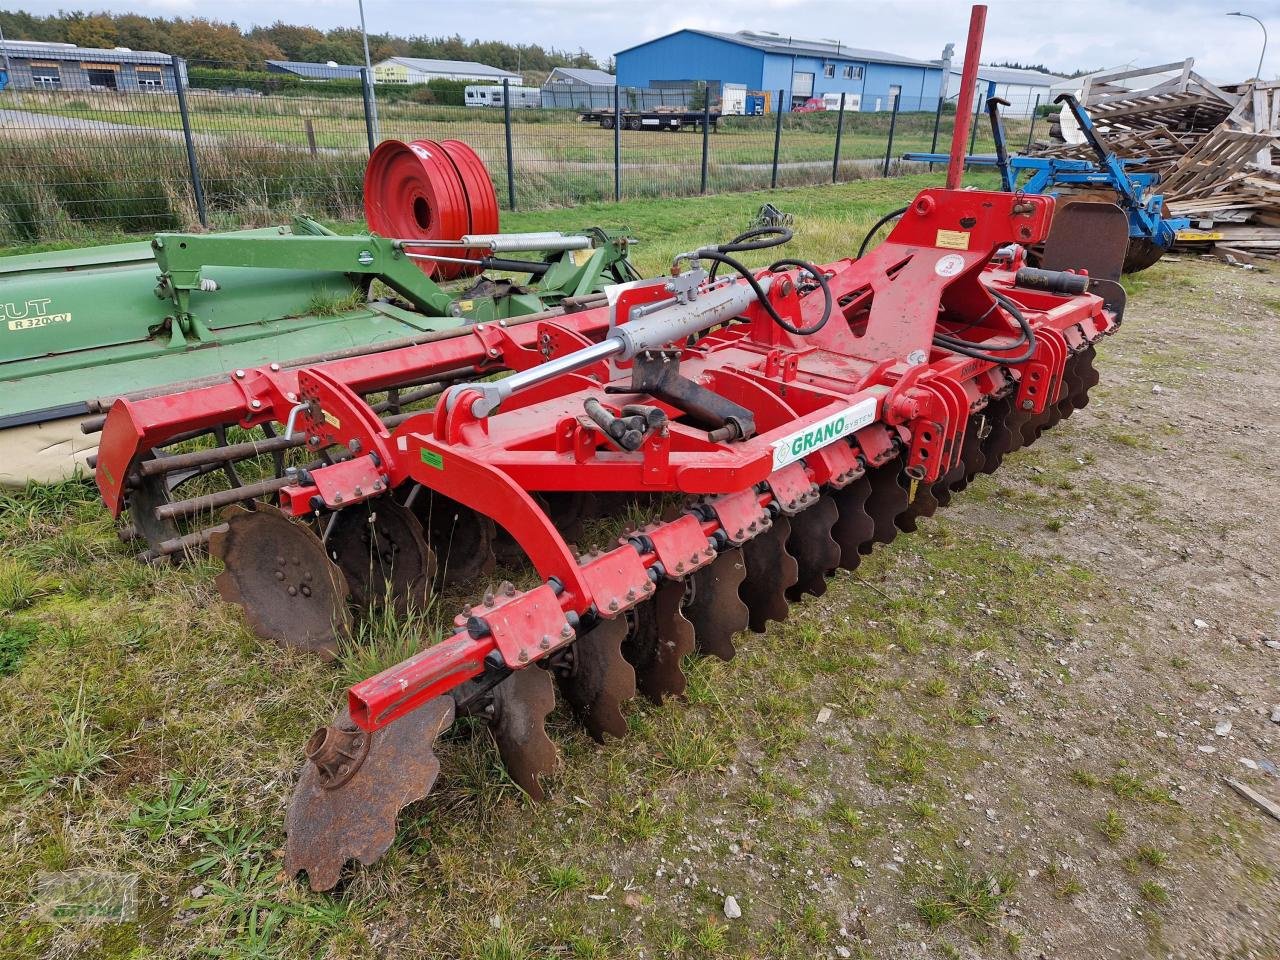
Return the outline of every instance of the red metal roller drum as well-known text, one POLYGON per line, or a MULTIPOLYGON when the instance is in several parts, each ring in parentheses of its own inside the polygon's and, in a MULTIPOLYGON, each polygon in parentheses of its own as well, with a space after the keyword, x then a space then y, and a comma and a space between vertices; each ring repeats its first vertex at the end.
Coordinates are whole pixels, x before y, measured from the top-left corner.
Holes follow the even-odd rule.
MULTIPOLYGON (((366 220, 370 228, 381 235, 396 238, 432 240, 458 240, 469 231, 469 214, 463 184, 453 163, 438 144, 429 140, 417 140, 410 144, 388 139, 379 145, 372 155, 366 168, 364 190, 366 220)), ((427 275, 449 280, 459 275, 461 268, 459 264, 417 261, 427 275)), ((456 248, 420 248, 414 251, 456 257, 456 248)))
MULTIPOLYGON (((469 234, 490 234, 499 232, 499 213, 497 196, 487 168, 477 153, 465 142, 457 140, 440 141, 440 146, 453 163, 462 182, 467 201, 470 219, 469 234)), ((475 260, 484 256, 484 251, 474 251, 467 255, 475 260)))

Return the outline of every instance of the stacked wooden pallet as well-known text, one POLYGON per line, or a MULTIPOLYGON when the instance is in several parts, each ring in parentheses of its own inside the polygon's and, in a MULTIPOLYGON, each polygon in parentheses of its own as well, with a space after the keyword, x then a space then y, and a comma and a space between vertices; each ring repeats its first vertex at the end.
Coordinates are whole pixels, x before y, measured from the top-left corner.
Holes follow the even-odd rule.
MULTIPOLYGON (((1191 217, 1194 227, 1212 222, 1214 232, 1224 235, 1218 246, 1248 258, 1280 258, 1280 121, 1280 81, 1251 81, 1231 86, 1217 86, 1194 72, 1192 58, 1182 62, 1092 76, 1084 80, 1080 98, 1102 137, 1119 157, 1145 158, 1131 170, 1159 173, 1169 215, 1191 217)), ((1090 157, 1088 145, 1064 143, 1039 144, 1041 156, 1090 157)))

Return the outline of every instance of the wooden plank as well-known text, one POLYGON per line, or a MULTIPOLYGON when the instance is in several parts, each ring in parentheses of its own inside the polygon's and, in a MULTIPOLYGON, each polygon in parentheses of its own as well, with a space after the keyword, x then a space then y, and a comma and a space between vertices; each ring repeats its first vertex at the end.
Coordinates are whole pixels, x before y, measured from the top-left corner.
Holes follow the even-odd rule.
POLYGON ((1280 822, 1280 805, 1272 801, 1241 783, 1230 778, 1223 779, 1231 789, 1276 820, 1280 822))

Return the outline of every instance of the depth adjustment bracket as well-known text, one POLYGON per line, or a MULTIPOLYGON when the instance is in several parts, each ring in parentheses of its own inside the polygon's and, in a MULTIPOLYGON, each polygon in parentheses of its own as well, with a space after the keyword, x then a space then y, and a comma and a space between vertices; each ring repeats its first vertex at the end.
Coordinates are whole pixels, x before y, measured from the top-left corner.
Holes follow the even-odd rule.
POLYGON ((681 349, 667 350, 647 350, 637 354, 633 360, 631 385, 623 388, 606 387, 606 392, 647 394, 683 412, 699 426, 709 429, 709 438, 716 442, 746 439, 756 432, 754 414, 748 409, 680 374, 681 349))

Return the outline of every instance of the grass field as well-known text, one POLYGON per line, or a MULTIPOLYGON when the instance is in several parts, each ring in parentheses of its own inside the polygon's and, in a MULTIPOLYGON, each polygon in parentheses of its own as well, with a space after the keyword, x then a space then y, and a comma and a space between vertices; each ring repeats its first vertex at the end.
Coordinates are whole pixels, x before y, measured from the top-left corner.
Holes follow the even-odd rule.
MULTIPOLYGON (((6 91, 0 97, 0 242, 18 243, 84 236, 91 231, 194 228, 196 210, 176 103, 164 96, 6 91)), ((299 211, 335 218, 357 215, 367 145, 362 103, 357 98, 227 97, 193 93, 190 106, 196 153, 213 227, 253 225, 299 211)), ((578 122, 573 111, 520 111, 513 113, 511 156, 518 208, 565 207, 614 197, 614 132, 578 122)), ((508 204, 507 151, 501 111, 392 102, 378 105, 381 136, 402 139, 461 139, 472 145, 487 163, 503 206, 508 204)), ((620 188, 625 198, 694 195, 701 190, 702 137, 697 133, 620 132, 620 188)), ((774 145, 774 117, 728 117, 708 141, 707 188, 712 193, 765 188, 770 184, 774 145)), ((830 182, 837 123, 833 114, 787 114, 778 151, 779 184, 793 186, 830 182)), ((841 140, 839 179, 848 180, 881 175, 891 118, 885 113, 850 113, 846 117, 841 140)), ((933 145, 933 114, 910 113, 898 118, 891 157, 922 150, 933 145)), ((945 150, 954 117, 943 115, 938 145, 945 150)), ((981 123, 975 150, 991 149, 989 131, 981 123)), ((1015 144, 1026 136, 1025 120, 1008 125, 1015 144)))
MULTIPOLYGON (((480 960, 859 957, 865 960, 1139 956, 1263 955, 1279 932, 1272 907, 1280 890, 1275 832, 1215 786, 1223 774, 1261 780, 1235 763, 1276 743, 1252 705, 1280 692, 1280 675, 1262 642, 1270 580, 1231 594, 1239 556, 1272 570, 1274 531, 1236 512, 1241 496, 1275 496, 1273 474, 1241 469, 1269 441, 1262 431, 1190 429, 1216 395, 1242 424, 1275 365, 1257 370, 1256 338, 1273 337, 1277 307, 1259 306, 1270 280, 1207 267, 1160 265, 1134 285, 1125 329, 1106 346, 1096 402, 961 494, 950 511, 877 553, 764 635, 744 637, 735 661, 689 660, 687 702, 629 705, 630 738, 601 748, 560 712, 551 726, 566 758, 547 804, 533 805, 505 778, 483 728, 464 725, 437 747, 444 769, 434 794, 406 811, 390 855, 333 895, 313 895, 281 871, 282 822, 305 736, 329 718, 345 684, 407 654, 456 609, 432 609, 416 623, 371 625, 334 669, 256 640, 213 589, 214 561, 168 569, 135 565, 87 483, 68 483, 0 496, 0 773, 0 825, 6 869, 0 877, 0 957, 461 958, 480 960), (31 893, 38 874, 78 867, 138 875, 139 918, 123 925, 40 919, 31 893), (1196 337, 1210 338, 1217 375, 1251 379, 1240 392, 1210 380, 1196 337), (1241 742, 1198 728, 1227 703, 1241 742), (725 919, 726 895, 743 906, 741 919, 725 919), (1221 747, 1216 757, 1195 749, 1207 736, 1221 747)), ((597 224, 630 226, 642 271, 660 273, 673 254, 741 231, 765 199, 797 217, 791 255, 823 261, 850 254, 874 219, 938 178, 907 177, 827 187, 510 214, 503 225, 520 230, 597 224)))

